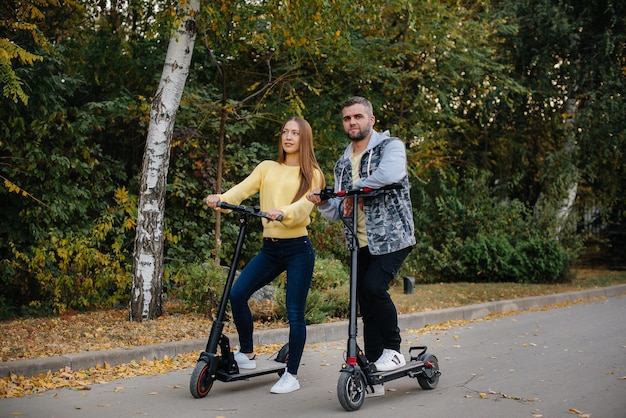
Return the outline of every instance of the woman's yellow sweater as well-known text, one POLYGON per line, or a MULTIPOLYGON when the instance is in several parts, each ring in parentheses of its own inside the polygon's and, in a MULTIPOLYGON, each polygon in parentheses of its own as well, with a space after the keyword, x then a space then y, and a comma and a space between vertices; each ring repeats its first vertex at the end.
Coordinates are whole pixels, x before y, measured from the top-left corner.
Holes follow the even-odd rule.
MULTIPOLYGON (((300 167, 281 164, 275 161, 266 160, 260 163, 247 178, 226 192, 220 195, 221 200, 228 203, 237 205, 254 194, 260 193, 260 209, 266 212, 272 209, 276 209, 285 213, 282 222, 263 220, 263 237, 268 238, 294 238, 308 235, 307 228, 310 222, 310 214, 314 205, 306 199, 306 193, 298 200, 291 203, 300 185, 300 167)), ((311 189, 321 189, 323 174, 317 170, 311 189)))

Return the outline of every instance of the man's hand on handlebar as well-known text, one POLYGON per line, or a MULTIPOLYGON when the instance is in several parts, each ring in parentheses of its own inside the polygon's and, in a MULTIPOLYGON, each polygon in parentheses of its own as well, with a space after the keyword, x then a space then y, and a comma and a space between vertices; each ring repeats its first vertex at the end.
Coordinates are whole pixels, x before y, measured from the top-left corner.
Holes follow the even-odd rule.
POLYGON ((308 200, 318 206, 324 203, 324 202, 321 198, 320 194, 321 190, 319 189, 315 189, 310 192, 310 193, 306 195, 307 200, 308 200))
POLYGON ((317 206, 323 204, 327 200, 335 196, 335 194, 332 187, 327 187, 323 189, 314 189, 310 194, 306 195, 307 199, 313 203, 317 206))
MULTIPOLYGON (((353 208, 353 200, 351 199, 346 199, 344 200, 343 213, 343 217, 347 217, 352 214, 353 208)), ((364 205, 362 196, 361 198, 360 196, 358 199, 358 208, 363 211, 363 205, 364 205)))

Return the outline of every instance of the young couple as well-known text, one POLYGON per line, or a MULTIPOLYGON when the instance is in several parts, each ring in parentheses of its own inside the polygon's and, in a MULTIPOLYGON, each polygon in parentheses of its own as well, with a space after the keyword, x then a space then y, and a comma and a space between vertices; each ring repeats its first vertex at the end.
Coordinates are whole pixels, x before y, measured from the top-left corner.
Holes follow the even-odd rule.
MULTIPOLYGON (((284 122, 281 132, 277 161, 262 161, 247 178, 223 194, 212 194, 205 198, 206 204, 215 210, 219 201, 236 204, 259 192, 261 210, 267 212, 269 220, 263 220, 263 245, 261 251, 245 267, 234 284, 230 296, 232 314, 239 337, 240 348, 234 355, 240 369, 254 369, 256 365, 253 343, 253 321, 248 301, 252 294, 286 271, 286 307, 289 324, 289 352, 286 371, 271 389, 271 393, 289 393, 301 388, 297 375, 306 339, 305 305, 313 274, 315 255, 307 230, 314 205, 330 222, 352 214, 352 202, 349 198, 340 206, 341 199, 320 200, 319 192, 325 185, 324 176, 315 157, 312 131, 308 121, 298 117, 291 117, 284 122), (282 221, 276 221, 282 215, 282 221)), ((334 191, 363 187, 379 188, 392 183, 401 183, 403 188, 387 192, 385 199, 376 197, 359 203, 357 233, 359 244, 357 275, 357 295, 364 326, 365 356, 381 371, 393 370, 407 364, 400 350, 401 340, 396 308, 388 292, 390 282, 415 243, 413 219, 409 190, 405 146, 401 140, 373 130, 375 120, 372 104, 363 97, 352 97, 343 104, 341 109, 344 129, 351 142, 334 167, 334 191)), ((383 384, 368 389, 370 396, 384 395, 383 384)))

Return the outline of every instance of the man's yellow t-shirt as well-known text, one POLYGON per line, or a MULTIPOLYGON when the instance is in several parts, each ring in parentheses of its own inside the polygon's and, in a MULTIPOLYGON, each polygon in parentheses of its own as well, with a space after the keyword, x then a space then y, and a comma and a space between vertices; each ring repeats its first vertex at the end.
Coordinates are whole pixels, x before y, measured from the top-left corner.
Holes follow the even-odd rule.
MULTIPOLYGON (((359 244, 359 249, 368 245, 367 240, 364 212, 358 207, 357 224, 357 236, 359 244)), ((361 158, 363 154, 362 153, 358 155, 352 155, 350 158, 351 162, 352 174, 352 184, 354 185, 359 178, 359 169, 361 158)), ((347 198, 353 199, 353 197, 349 197, 347 198)))

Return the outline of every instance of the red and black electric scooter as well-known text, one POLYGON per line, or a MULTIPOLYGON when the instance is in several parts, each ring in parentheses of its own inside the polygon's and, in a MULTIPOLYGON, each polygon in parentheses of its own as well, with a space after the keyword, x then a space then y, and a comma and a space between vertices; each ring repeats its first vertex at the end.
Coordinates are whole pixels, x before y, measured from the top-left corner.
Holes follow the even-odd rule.
POLYGON ((238 263, 245 238, 249 216, 269 219, 266 212, 262 212, 259 207, 249 207, 229 204, 225 202, 218 202, 217 207, 231 210, 240 214, 240 228, 234 255, 224 287, 218 312, 212 325, 210 334, 205 351, 201 353, 190 379, 190 392, 194 398, 201 398, 206 396, 210 391, 215 380, 226 382, 242 380, 247 380, 253 377, 269 374, 276 373, 280 376, 284 375, 288 354, 288 343, 281 348, 273 360, 257 358, 257 368, 253 370, 240 370, 234 358, 229 339, 223 332, 225 315, 230 293, 234 280, 238 263), (218 344, 220 350, 218 354, 218 344))
MULTIPOLYGON (((346 411, 358 410, 362 405, 365 399, 368 387, 407 376, 418 380, 419 385, 426 390, 434 389, 437 385, 440 375, 438 360, 434 355, 427 353, 427 346, 413 346, 409 348, 410 359, 403 367, 390 371, 383 372, 377 371, 373 362, 369 362, 357 342, 357 273, 358 239, 356 234, 358 198, 384 193, 388 190, 403 188, 401 184, 392 184, 379 189, 363 188, 334 192, 332 187, 327 187, 319 193, 322 200, 338 197, 353 200, 352 221, 341 216, 342 220, 350 232, 353 240, 351 247, 350 293, 349 334, 347 345, 347 350, 345 362, 342 366, 337 384, 337 395, 340 403, 346 411)), ((342 205, 339 209, 343 215, 342 205)))

